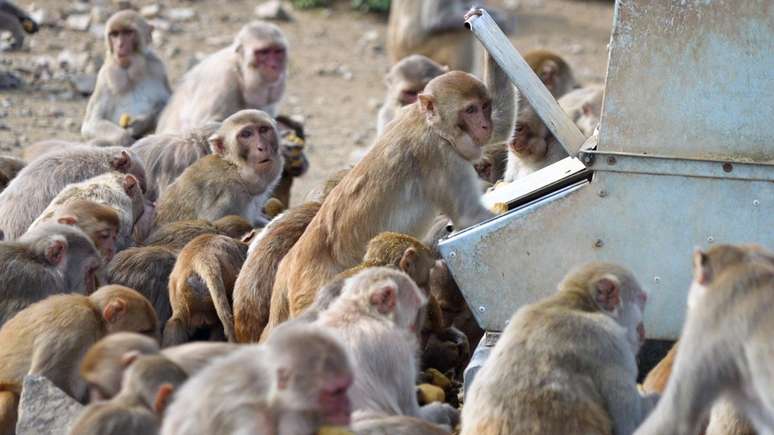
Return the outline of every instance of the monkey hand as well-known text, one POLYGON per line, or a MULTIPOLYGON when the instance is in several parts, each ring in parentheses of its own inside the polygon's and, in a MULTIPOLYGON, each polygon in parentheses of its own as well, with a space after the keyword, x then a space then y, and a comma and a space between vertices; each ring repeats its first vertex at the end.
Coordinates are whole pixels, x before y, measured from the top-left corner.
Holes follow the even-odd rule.
POLYGON ((490 209, 493 213, 498 214, 503 214, 507 212, 508 210, 508 204, 503 202, 499 202, 493 204, 490 209))
POLYGON ((439 402, 444 403, 446 398, 444 390, 437 386, 430 384, 421 384, 416 387, 417 389, 417 397, 420 405, 423 405, 435 402, 439 402))
POLYGON ((122 114, 120 117, 119 121, 119 125, 120 127, 125 129, 129 127, 134 121, 132 117, 130 115, 126 114, 122 114))
POLYGON ((323 426, 318 429, 317 435, 353 435, 353 432, 349 431, 346 427, 332 426, 323 426))

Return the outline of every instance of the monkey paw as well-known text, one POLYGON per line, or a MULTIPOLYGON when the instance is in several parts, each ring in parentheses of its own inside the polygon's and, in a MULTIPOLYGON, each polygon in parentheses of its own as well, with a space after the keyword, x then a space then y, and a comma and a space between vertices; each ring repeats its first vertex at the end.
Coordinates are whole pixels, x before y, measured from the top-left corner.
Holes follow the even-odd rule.
POLYGON ((421 405, 427 404, 435 402, 445 402, 445 393, 443 389, 437 386, 430 384, 421 384, 417 386, 417 390, 418 400, 421 405))
POLYGON ((133 120, 131 116, 127 114, 122 114, 119 120, 119 126, 122 128, 126 128, 128 127, 132 124, 133 120))

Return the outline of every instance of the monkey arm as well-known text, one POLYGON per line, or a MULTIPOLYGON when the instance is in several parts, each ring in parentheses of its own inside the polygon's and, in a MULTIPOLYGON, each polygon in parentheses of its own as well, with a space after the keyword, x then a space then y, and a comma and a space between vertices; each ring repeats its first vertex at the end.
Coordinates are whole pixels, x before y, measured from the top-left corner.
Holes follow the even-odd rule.
POLYGON ((472 2, 468 0, 424 0, 422 3, 421 18, 421 29, 428 34, 449 31, 457 31, 464 30, 464 15, 472 5, 472 2))
POLYGON ((490 143, 497 143, 507 141, 512 136, 516 114, 516 104, 514 87, 503 70, 489 53, 485 51, 485 68, 484 75, 486 87, 489 91, 492 98, 492 107, 493 133, 490 143))
POLYGON ((438 178, 442 180, 447 179, 436 194, 438 208, 451 219, 456 229, 462 229, 479 223, 496 215, 484 207, 481 200, 477 175, 472 165, 465 161, 460 161, 459 168, 448 169, 438 178), (458 187, 449 189, 449 185, 458 187))
POLYGON ((115 145, 126 146, 130 144, 134 141, 131 133, 112 122, 107 119, 107 109, 109 101, 109 95, 103 94, 102 90, 98 88, 92 95, 88 103, 81 130, 82 136, 86 139, 104 139, 115 145))

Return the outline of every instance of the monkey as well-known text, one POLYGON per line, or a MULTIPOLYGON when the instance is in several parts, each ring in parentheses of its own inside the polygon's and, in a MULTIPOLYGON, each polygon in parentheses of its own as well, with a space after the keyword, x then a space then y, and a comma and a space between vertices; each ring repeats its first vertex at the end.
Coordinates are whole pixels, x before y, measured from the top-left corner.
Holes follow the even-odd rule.
POLYGON ((402 59, 391 67, 385 78, 387 89, 385 100, 378 114, 377 136, 381 135, 387 123, 394 118, 396 110, 409 104, 416 102, 418 94, 422 92, 428 82, 432 79, 448 71, 448 67, 442 66, 424 55, 414 54, 402 59))
POLYGON ((124 375, 120 393, 107 402, 92 403, 83 410, 74 423, 69 433, 73 435, 80 435, 126 433, 157 433, 163 413, 174 392, 189 376, 173 362, 161 355, 142 355, 130 352, 125 358, 129 366, 124 375))
POLYGON ((15 241, 0 241, 0 310, 0 326, 6 322, 22 309, 55 293, 78 293, 87 294, 95 291, 96 281, 96 272, 101 264, 100 256, 93 243, 85 233, 75 226, 52 222, 38 227, 15 241))
POLYGON ((110 171, 78 183, 73 183, 63 188, 32 223, 29 228, 31 229, 42 223, 50 220, 62 213, 62 210, 72 207, 72 203, 78 201, 92 201, 110 207, 119 216, 119 226, 115 246, 116 250, 122 250, 134 245, 133 232, 136 225, 148 227, 148 220, 153 219, 154 209, 152 203, 144 197, 138 181, 133 175, 110 171), (144 216, 147 212, 151 216, 144 216))
POLYGON ((579 87, 578 83, 575 78, 571 67, 562 57, 555 53, 544 49, 535 49, 524 54, 524 60, 536 74, 549 91, 555 98, 559 98, 574 89, 579 87))
POLYGON ((193 342, 175 346, 169 347, 162 349, 161 353, 180 367, 190 376, 192 376, 200 371, 215 359, 229 354, 241 348, 239 344, 222 342, 193 342))
POLYGON ((558 103, 562 108, 570 117, 586 138, 590 137, 598 125, 601 111, 604 93, 604 87, 600 85, 590 85, 572 90, 558 99, 558 103))
POLYGON ((463 17, 473 4, 468 0, 425 0, 421 1, 409 0, 393 0, 391 4, 387 32, 387 51, 392 63, 395 64, 408 55, 417 54, 426 56, 441 65, 446 65, 451 69, 472 73, 474 66, 474 37, 470 31, 464 28, 464 21, 463 17))
POLYGON ((308 160, 304 151, 306 138, 303 125, 286 116, 281 115, 276 117, 277 126, 280 137, 280 148, 284 158, 284 165, 280 179, 271 196, 277 199, 287 208, 290 204, 290 194, 294 179, 303 175, 307 172, 309 165, 308 160))
MULTIPOLYGON (((417 377, 416 358, 418 347, 416 336, 420 311, 428 299, 405 272, 385 267, 373 267, 362 270, 346 280, 341 293, 313 324, 326 328, 342 340, 353 359, 354 383, 350 391, 350 397, 355 407, 353 419, 375 415, 404 415, 423 418, 438 424, 455 426, 458 412, 446 404, 433 404, 420 408, 414 390, 414 384, 417 377), (378 349, 391 349, 386 354, 378 349)), ((283 328, 279 327, 269 336, 269 340, 283 328)))
POLYGON ((314 300, 316 290, 340 272, 359 263, 365 251, 367 241, 382 231, 392 231, 422 238, 438 213, 445 213, 460 229, 477 224, 494 215, 481 204, 476 172, 471 163, 481 156, 482 145, 488 143, 493 133, 492 102, 485 85, 470 74, 453 70, 430 81, 416 103, 401 110, 364 158, 354 166, 331 192, 301 237, 279 264, 273 292, 287 292, 291 318, 298 315, 314 300))
POLYGON ((115 145, 127 146, 139 138, 155 129, 157 119, 171 94, 164 64, 151 49, 151 34, 153 29, 139 13, 131 10, 123 10, 112 15, 105 25, 105 61, 99 71, 94 91, 89 100, 81 129, 82 135, 86 140, 96 138, 103 139, 115 145))
POLYGON ((12 50, 17 50, 21 48, 25 37, 25 33, 30 34, 36 33, 39 29, 38 23, 33 19, 25 11, 18 7, 8 0, 0 0, 0 30, 6 30, 11 33, 13 40, 11 47, 12 50))
POLYGON ((10 156, 0 156, 0 193, 4 190, 13 178, 23 169, 26 164, 23 160, 10 156))
POLYGON ((117 253, 106 268, 106 282, 123 285, 136 290, 150 301, 156 312, 159 322, 162 327, 172 315, 172 310, 169 299, 168 286, 169 276, 174 267, 177 257, 177 250, 171 249, 165 246, 131 247, 117 253))
POLYGON ((296 242, 320 208, 320 202, 307 202, 284 212, 269 223, 252 243, 253 247, 235 281, 233 293, 233 302, 234 324, 236 341, 242 343, 259 341, 265 327, 273 327, 287 319, 289 313, 281 308, 287 308, 287 299, 271 291, 278 264, 296 242), (276 305, 278 309, 269 310, 276 305))
POLYGON ((558 286, 558 292, 535 303, 523 306, 513 315, 487 360, 474 379, 466 398, 462 413, 462 435, 476 434, 483 435, 520 433, 541 434, 546 433, 623 434, 632 433, 653 406, 657 397, 640 395, 636 383, 637 372, 636 355, 645 337, 642 316, 647 297, 632 273, 620 266, 611 263, 593 262, 572 269, 558 286))
POLYGON ((248 345, 212 362, 183 385, 169 407, 162 424, 161 435, 231 434, 242 433, 283 435, 317 433, 320 426, 348 426, 351 408, 348 390, 353 381, 352 366, 348 354, 336 338, 318 327, 306 324, 298 324, 277 330, 264 345, 248 345))
POLYGON ((668 380, 673 369, 674 359, 677 354, 678 342, 675 343, 664 358, 647 374, 642 384, 642 390, 650 394, 663 394, 668 380))
POLYGON ((137 180, 143 192, 147 192, 144 169, 139 161, 130 150, 120 147, 111 147, 99 148, 84 146, 78 146, 48 154, 28 164, 17 176, 0 195, 0 230, 4 231, 7 240, 17 239, 43 211, 59 192, 71 183, 77 183, 110 171, 116 171, 127 174, 132 174, 137 180))
POLYGON ((93 343, 108 334, 121 331, 133 331, 157 338, 158 323, 151 305, 142 295, 124 286, 111 285, 102 287, 88 296, 77 294, 53 295, 26 308, 18 313, 0 328, 0 433, 14 433, 16 414, 23 376, 31 374, 44 376, 65 393, 82 402, 86 399, 87 388, 85 382, 78 376, 78 363, 83 355, 93 343))
POLYGON ((186 73, 160 117, 156 132, 161 133, 181 132, 211 121, 222 121, 239 111, 247 109, 259 109, 274 117, 276 113, 276 106, 284 94, 287 71, 288 44, 282 31, 275 25, 261 21, 253 21, 242 27, 231 45, 209 56, 186 73))
POLYGON ((369 419, 365 419, 354 422, 352 426, 352 431, 358 435, 451 435, 451 433, 439 427, 439 426, 418 418, 406 416, 388 416, 369 419))
POLYGON ((774 412, 771 380, 772 348, 767 333, 774 324, 767 314, 771 308, 770 295, 774 288, 774 254, 757 245, 721 245, 713 246, 706 251, 696 250, 693 255, 693 279, 688 294, 688 308, 680 342, 680 348, 674 359, 673 369, 661 399, 655 409, 635 433, 640 435, 660 433, 689 434, 697 433, 717 400, 732 402, 737 413, 748 420, 757 431, 768 434, 774 427, 774 412))
POLYGON ((271 193, 279 178, 284 161, 278 150, 279 139, 275 122, 264 112, 256 110, 243 110, 232 115, 226 119, 216 133, 208 139, 214 154, 201 158, 183 172, 159 198, 155 226, 188 219, 216 220, 227 215, 238 215, 249 221, 252 225, 265 224, 265 219, 261 214, 264 203, 271 193))
POLYGON ((187 244, 181 251, 169 278, 169 297, 173 315, 166 323, 163 336, 164 347, 185 343, 198 329, 205 328, 213 330, 222 330, 228 342, 235 342, 233 313, 231 307, 231 297, 235 280, 246 257, 247 245, 226 236, 206 234, 197 237, 187 244))
MULTIPOLYGON (((429 290, 430 295, 436 300, 441 313, 441 317, 445 323, 441 326, 446 329, 453 328, 463 333, 469 345, 474 346, 479 343, 484 334, 483 330, 478 324, 453 277, 448 269, 446 262, 442 260, 438 260, 430 273, 429 290)), ((434 367, 438 365, 430 365, 434 367)))
POLYGON ((164 246, 179 252, 185 245, 198 236, 205 234, 214 234, 227 236, 236 239, 240 239, 254 228, 245 219, 239 216, 230 215, 219 219, 211 223, 205 220, 193 220, 179 221, 164 225, 154 230, 151 234, 145 241, 145 246, 164 246))

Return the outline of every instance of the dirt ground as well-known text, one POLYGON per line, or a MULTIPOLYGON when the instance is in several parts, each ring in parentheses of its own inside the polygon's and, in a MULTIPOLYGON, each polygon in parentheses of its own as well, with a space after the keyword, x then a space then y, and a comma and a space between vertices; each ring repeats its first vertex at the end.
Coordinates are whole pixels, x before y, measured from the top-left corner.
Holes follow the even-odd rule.
MULTIPOLYGON (((354 151, 369 145, 375 134, 375 120, 384 91, 383 76, 389 66, 385 50, 386 16, 362 13, 350 10, 348 1, 340 1, 330 10, 291 11, 293 21, 278 23, 285 32, 291 45, 289 87, 279 112, 302 117, 306 126, 310 171, 294 185, 294 202, 298 202, 306 192, 330 174, 348 164, 354 151)), ((0 154, 19 154, 22 147, 40 140, 54 138, 79 141, 80 124, 88 99, 75 93, 63 73, 55 74, 53 79, 35 80, 37 66, 61 55, 64 49, 76 54, 88 53, 93 57, 103 56, 102 39, 94 34, 55 26, 45 28, 25 41, 25 49, 18 52, 0 52, 0 70, 12 71, 26 82, 21 89, 0 92, 0 154)), ((515 17, 516 27, 511 39, 520 51, 545 47, 560 54, 570 63, 580 83, 603 82, 607 63, 607 48, 612 22, 613 2, 600 0, 490 0, 488 4, 503 8, 515 17)), ((163 11, 170 8, 193 8, 197 13, 192 20, 172 23, 172 29, 153 42, 157 51, 166 63, 172 87, 196 59, 227 44, 242 25, 254 18, 253 10, 258 1, 232 0, 170 0, 158 2, 163 11)), ((56 0, 36 0, 33 5, 56 15, 71 10, 75 2, 56 0)), ((112 2, 90 2, 112 13, 112 2)), ((133 1, 133 6, 140 7, 153 3, 146 1, 133 1)), ((26 8, 33 6, 27 1, 16 2, 26 8)))

